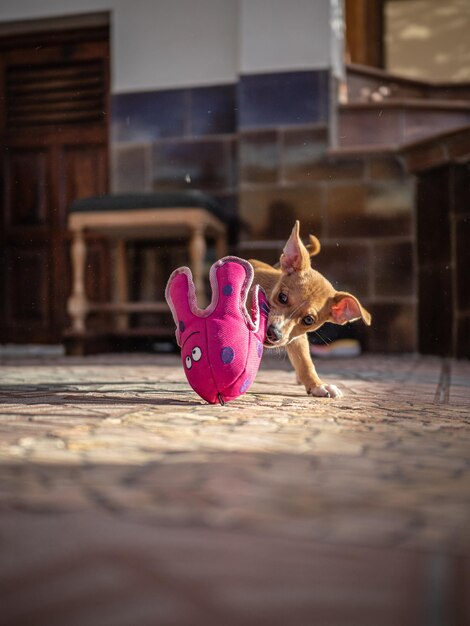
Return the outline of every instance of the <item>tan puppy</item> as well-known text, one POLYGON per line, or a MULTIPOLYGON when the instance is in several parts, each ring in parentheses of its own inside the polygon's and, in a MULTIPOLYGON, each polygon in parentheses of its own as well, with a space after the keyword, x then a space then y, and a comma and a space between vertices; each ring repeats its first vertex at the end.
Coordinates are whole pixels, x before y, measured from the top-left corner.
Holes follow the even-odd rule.
POLYGON ((310 257, 320 252, 320 242, 310 234, 310 244, 307 249, 299 238, 299 221, 296 221, 292 233, 283 250, 278 267, 273 267, 265 263, 249 259, 255 270, 254 284, 259 283, 266 292, 270 307, 265 345, 268 348, 285 347, 298 379, 305 387, 308 394, 321 397, 339 397, 343 395, 340 389, 334 385, 324 384, 317 374, 310 355, 307 333, 318 329, 326 322, 341 324, 360 319, 370 326, 371 316, 361 305, 357 298, 346 292, 337 292, 328 280, 311 267, 310 257))

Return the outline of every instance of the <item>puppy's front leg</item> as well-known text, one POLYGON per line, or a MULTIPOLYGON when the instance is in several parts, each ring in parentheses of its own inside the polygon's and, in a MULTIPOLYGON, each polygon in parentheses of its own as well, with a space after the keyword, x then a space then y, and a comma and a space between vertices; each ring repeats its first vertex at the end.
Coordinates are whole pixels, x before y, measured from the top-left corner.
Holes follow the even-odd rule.
POLYGON ((304 385, 308 395, 320 397, 332 397, 330 398, 342 397, 343 394, 339 388, 334 385, 324 384, 318 376, 310 355, 307 335, 302 335, 287 345, 287 350, 289 358, 296 372, 298 380, 304 385))

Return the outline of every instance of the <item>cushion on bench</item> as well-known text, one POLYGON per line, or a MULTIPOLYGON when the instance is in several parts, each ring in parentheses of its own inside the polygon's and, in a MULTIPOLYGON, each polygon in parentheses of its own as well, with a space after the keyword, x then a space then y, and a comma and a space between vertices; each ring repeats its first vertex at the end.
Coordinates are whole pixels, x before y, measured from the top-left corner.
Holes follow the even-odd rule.
POLYGON ((143 193, 107 195, 83 198, 74 201, 70 208, 70 213, 85 212, 120 211, 139 209, 164 209, 176 207, 195 208, 201 208, 205 209, 224 223, 232 222, 234 216, 228 212, 224 211, 220 205, 211 197, 196 190, 186 191, 143 193))

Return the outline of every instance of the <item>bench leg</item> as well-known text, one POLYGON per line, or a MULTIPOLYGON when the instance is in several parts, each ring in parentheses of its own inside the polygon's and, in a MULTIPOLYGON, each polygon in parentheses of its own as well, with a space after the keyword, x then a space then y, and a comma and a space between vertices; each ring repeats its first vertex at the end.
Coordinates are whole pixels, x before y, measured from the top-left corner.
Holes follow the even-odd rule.
POLYGON ((201 308, 206 305, 206 299, 203 276, 204 272, 204 263, 206 251, 206 245, 203 228, 198 226, 193 229, 189 243, 189 254, 191 269, 193 277, 198 304, 201 308))
POLYGON ((73 282, 72 293, 69 298, 67 304, 67 309, 71 319, 71 328, 74 333, 81 334, 85 334, 86 330, 86 316, 88 312, 88 302, 86 297, 84 279, 85 274, 86 252, 86 246, 83 229, 78 229, 73 232, 73 239, 71 247, 71 258, 73 282))

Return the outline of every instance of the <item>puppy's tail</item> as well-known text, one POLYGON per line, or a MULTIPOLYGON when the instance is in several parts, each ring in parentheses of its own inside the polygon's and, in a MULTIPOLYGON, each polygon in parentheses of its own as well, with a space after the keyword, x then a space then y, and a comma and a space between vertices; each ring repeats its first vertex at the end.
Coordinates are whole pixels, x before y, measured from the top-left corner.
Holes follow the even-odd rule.
POLYGON ((321 245, 319 240, 315 236, 310 234, 309 237, 309 242, 306 246, 307 249, 309 253, 310 257, 316 256, 320 251, 321 249, 321 245))

